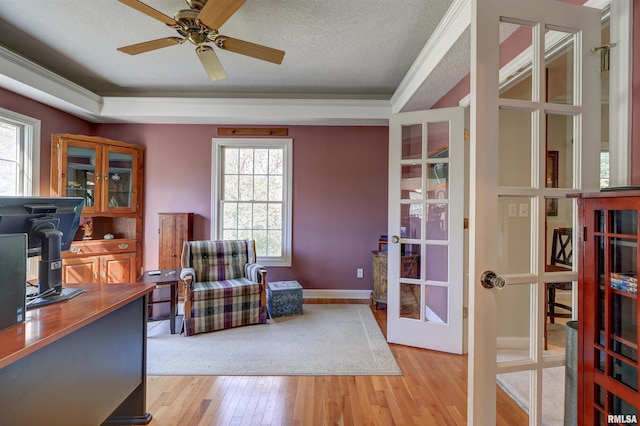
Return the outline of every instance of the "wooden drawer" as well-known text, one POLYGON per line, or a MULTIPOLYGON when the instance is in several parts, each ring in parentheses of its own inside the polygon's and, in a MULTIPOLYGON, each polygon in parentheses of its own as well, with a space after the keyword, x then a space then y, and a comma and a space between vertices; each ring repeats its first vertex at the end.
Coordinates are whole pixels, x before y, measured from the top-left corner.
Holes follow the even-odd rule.
POLYGON ((87 256, 133 252, 137 252, 137 241, 132 239, 116 239, 112 240, 106 240, 84 241, 73 242, 70 250, 62 252, 62 258, 75 258, 87 256))

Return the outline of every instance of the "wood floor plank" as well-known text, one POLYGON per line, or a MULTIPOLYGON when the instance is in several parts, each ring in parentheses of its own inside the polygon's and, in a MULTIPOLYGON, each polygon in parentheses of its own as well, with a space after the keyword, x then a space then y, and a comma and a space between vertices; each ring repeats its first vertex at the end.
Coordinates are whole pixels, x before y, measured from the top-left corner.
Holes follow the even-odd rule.
MULTIPOLYGON (((152 376, 147 378, 147 410, 153 414, 151 426, 200 425, 223 426, 233 425, 296 426, 355 425, 359 426, 466 425, 467 356, 449 354, 390 344, 391 349, 402 371, 402 376, 152 376)), ((528 415, 505 393, 498 388, 497 424, 501 426, 523 425, 528 423, 528 415)), ((382 330, 386 334, 386 309, 371 309, 382 330)), ((351 303, 347 300, 325 299, 313 301, 319 303, 351 303)))

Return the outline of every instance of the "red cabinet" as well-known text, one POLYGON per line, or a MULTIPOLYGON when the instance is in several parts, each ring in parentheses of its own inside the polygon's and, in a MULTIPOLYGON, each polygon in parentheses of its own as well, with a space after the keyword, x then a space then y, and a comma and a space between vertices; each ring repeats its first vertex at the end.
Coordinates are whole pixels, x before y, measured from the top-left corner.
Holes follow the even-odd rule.
POLYGON ((638 414, 640 410, 640 395, 638 391, 638 338, 637 279, 639 259, 638 244, 640 237, 640 190, 603 192, 583 195, 579 198, 580 224, 581 234, 579 240, 581 257, 579 268, 579 280, 578 405, 578 425, 637 424, 638 414))

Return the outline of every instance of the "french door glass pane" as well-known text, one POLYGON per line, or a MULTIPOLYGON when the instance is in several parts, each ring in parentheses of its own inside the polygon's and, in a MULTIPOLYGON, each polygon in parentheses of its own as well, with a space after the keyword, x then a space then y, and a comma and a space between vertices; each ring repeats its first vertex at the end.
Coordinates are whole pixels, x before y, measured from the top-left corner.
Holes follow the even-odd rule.
POLYGON ((532 124, 533 116, 530 111, 509 109, 500 109, 499 116, 500 124, 498 169, 499 173, 499 185, 507 187, 532 187, 532 124))
MULTIPOLYGON (((522 58, 522 63, 530 65, 533 61, 533 51, 532 47, 533 28, 530 26, 506 22, 502 21, 499 26, 501 36, 500 61, 501 66, 511 61, 514 57, 514 52, 521 52, 522 58)), ((505 99, 528 100, 533 100, 531 71, 523 73, 518 70, 511 76, 500 76, 500 80, 505 79, 508 84, 501 89, 500 97, 505 99)))
POLYGON ((548 188, 574 188, 574 148, 575 144, 574 127, 574 116, 549 113, 546 114, 547 122, 547 152, 546 175, 545 186, 548 188))
POLYGON ((576 36, 572 33, 547 28, 545 35, 545 51, 553 53, 545 55, 546 65, 547 87, 546 94, 547 102, 560 104, 575 105, 574 83, 575 79, 574 75, 575 51, 576 36))
POLYGON ((530 273, 532 270, 532 247, 531 222, 532 202, 531 198, 525 197, 499 197, 499 218, 498 216, 499 230, 502 235, 498 240, 499 244, 496 250, 498 264, 497 268, 504 274, 530 273))
POLYGON ((413 159, 418 159, 422 158, 422 124, 414 124, 416 125, 402 126, 402 139, 401 158, 402 160, 413 159))
POLYGON ((400 317, 403 318, 419 320, 420 318, 420 314, 421 286, 418 284, 414 284, 400 283, 400 317))
POLYGON ((448 310, 449 302, 448 287, 444 287, 432 285, 425 285, 425 317, 426 321, 447 324, 448 322, 448 310))
POLYGON ((531 359, 530 351, 531 347, 530 337, 531 325, 531 317, 530 313, 531 309, 532 293, 535 284, 509 284, 502 290, 496 293, 497 301, 497 361, 501 362, 519 360, 527 360, 531 359))

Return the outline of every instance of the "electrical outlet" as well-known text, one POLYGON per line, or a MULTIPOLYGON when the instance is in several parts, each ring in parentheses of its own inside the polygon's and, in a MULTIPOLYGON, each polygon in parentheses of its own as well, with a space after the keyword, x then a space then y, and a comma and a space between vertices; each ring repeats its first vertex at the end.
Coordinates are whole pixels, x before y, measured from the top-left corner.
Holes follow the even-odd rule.
POLYGON ((363 268, 358 268, 357 271, 357 278, 363 278, 363 268))
POLYGON ((508 203, 508 217, 517 217, 517 205, 515 204, 510 203, 509 205, 508 203))

